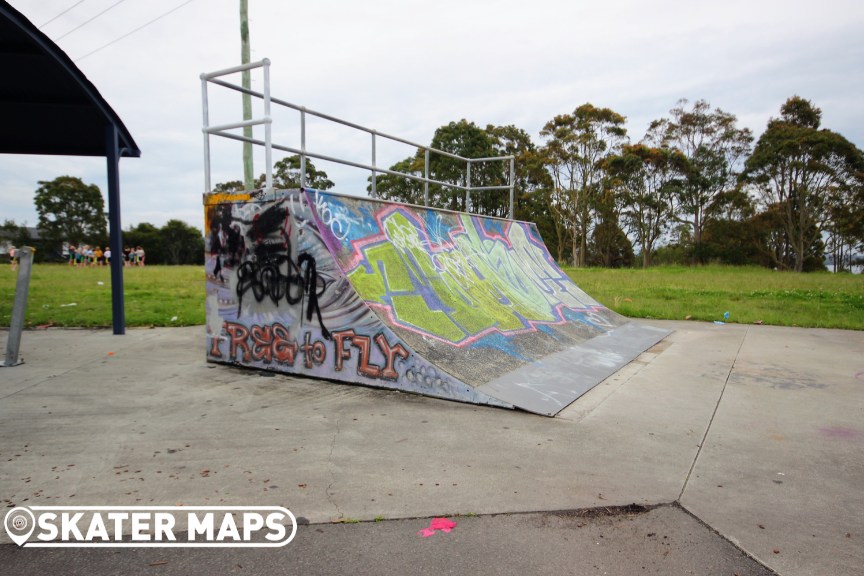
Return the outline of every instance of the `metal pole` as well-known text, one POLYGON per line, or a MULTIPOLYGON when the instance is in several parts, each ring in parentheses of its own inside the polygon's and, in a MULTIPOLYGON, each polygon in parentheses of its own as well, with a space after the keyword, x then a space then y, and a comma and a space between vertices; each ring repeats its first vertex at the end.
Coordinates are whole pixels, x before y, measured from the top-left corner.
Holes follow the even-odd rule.
POLYGON ((511 158, 510 161, 510 212, 509 216, 510 220, 515 219, 514 208, 514 204, 515 173, 515 158, 511 158))
POLYGON ((301 119, 301 140, 300 175, 300 187, 305 189, 306 185, 306 124, 305 119, 306 113, 305 107, 300 109, 301 119))
POLYGON ((471 163, 470 159, 467 163, 466 188, 466 212, 471 213, 471 163))
POLYGON ((119 169, 120 153, 118 146, 118 134, 116 125, 112 123, 106 129, 107 182, 108 187, 109 223, 109 243, 112 253, 110 265, 111 273, 112 321, 114 335, 125 335, 125 312, 124 307, 122 231, 121 225, 119 169))
POLYGON ((265 186, 268 193, 273 191, 272 162, 272 133, 271 110, 270 85, 270 77, 269 72, 270 60, 266 58, 263 61, 264 96, 265 134, 265 173, 266 175, 265 186))
MULTIPOLYGON (((372 165, 374 169, 377 165, 376 160, 376 134, 373 129, 371 133, 372 153, 372 165)), ((377 198, 377 172, 373 169, 372 171, 371 194, 371 198, 377 198)))
POLYGON ((207 131, 209 124, 209 109, 207 83, 206 75, 201 73, 202 91, 203 137, 204 149, 205 188, 204 194, 211 193, 211 163, 210 158, 209 135, 207 131))
POLYGON ((19 267, 9 332, 6 348, 6 354, 2 366, 11 367, 22 363, 19 358, 20 341, 24 325, 26 312, 26 306, 32 268, 32 260, 33 248, 26 246, 18 249, 19 267))
MULTIPOLYGON (((250 50, 248 16, 248 0, 240 0, 240 23, 241 45, 241 61, 244 65, 250 63, 250 50)), ((254 176, 252 144, 248 142, 243 143, 244 187, 251 191, 254 187, 254 176)), ((243 120, 248 120, 252 119, 252 110, 251 97, 248 93, 242 95, 243 120)), ((241 73, 243 89, 251 90, 251 74, 249 70, 245 70, 241 73)), ((243 136, 251 139, 253 135, 253 129, 251 125, 243 128, 243 136)))
POLYGON ((429 173, 430 153, 429 149, 425 149, 424 170, 424 206, 429 207, 429 173))

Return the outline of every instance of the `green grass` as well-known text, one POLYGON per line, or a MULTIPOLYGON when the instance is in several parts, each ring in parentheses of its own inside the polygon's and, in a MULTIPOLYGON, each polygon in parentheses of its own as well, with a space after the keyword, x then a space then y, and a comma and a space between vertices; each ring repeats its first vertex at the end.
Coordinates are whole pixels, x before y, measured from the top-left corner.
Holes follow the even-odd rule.
MULTIPOLYGON (((750 323, 761 321, 765 324, 864 330, 864 276, 826 273, 798 274, 772 271, 759 268, 706 266, 697 268, 681 267, 659 267, 646 270, 565 269, 580 287, 603 304, 627 316, 644 318, 713 321, 722 320, 724 312, 730 312, 729 322, 750 323)), ((55 326, 104 327, 111 326, 110 272, 107 268, 71 269, 62 265, 40 264, 33 267, 26 323, 31 327, 49 324, 55 326)), ((205 320, 205 280, 202 266, 149 266, 124 269, 126 314, 127 326, 178 326, 203 324, 205 320)), ((9 326, 16 276, 7 264, 0 268, 0 325, 9 326)))
MULTIPOLYGON (((26 320, 27 326, 33 327, 47 324, 69 327, 110 327, 112 310, 110 270, 106 267, 96 268, 72 268, 58 264, 38 264, 33 267, 29 292, 26 320)), ((124 268, 126 326, 180 326, 205 324, 205 278, 203 266, 148 266, 141 268, 124 268)), ((17 274, 7 264, 0 269, 0 325, 9 327, 17 274)))
POLYGON ((864 275, 820 273, 798 274, 751 267, 732 267, 711 265, 702 267, 658 267, 645 270, 615 270, 595 268, 580 269, 566 268, 566 272, 583 290, 608 307, 628 317, 644 318, 711 321, 724 321, 724 312, 731 313, 727 322, 742 323, 761 322, 772 325, 864 330, 864 275))

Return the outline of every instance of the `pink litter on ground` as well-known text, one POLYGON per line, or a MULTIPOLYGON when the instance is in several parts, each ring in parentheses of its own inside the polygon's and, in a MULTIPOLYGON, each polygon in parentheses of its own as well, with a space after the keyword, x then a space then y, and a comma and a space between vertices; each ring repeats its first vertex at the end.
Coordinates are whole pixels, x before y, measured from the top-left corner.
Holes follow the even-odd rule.
POLYGON ((455 528, 457 523, 446 518, 435 518, 430 521, 430 526, 419 531, 418 534, 425 538, 434 535, 437 530, 448 533, 454 528, 455 528))

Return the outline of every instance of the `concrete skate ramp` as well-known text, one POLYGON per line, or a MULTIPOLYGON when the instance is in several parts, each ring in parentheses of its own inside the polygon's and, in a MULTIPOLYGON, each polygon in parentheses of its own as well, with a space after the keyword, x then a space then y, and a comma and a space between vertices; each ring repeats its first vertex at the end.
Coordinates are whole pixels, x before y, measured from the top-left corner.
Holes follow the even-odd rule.
POLYGON ((634 324, 598 303, 575 285, 554 262, 533 224, 308 190, 205 196, 207 227, 207 287, 208 360, 395 389, 469 402, 519 408, 547 416, 558 412, 666 335, 667 331, 634 324))

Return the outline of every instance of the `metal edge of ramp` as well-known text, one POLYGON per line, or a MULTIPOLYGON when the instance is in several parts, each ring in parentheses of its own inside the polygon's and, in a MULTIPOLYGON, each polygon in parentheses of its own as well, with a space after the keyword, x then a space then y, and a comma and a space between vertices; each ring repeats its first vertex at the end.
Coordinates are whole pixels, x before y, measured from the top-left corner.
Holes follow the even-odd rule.
POLYGON ((584 394, 671 333, 665 329, 630 322, 572 348, 552 354, 480 386, 477 390, 514 405, 519 409, 546 416, 554 416, 584 394))

